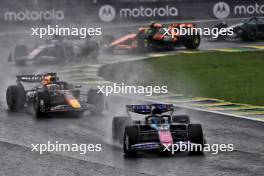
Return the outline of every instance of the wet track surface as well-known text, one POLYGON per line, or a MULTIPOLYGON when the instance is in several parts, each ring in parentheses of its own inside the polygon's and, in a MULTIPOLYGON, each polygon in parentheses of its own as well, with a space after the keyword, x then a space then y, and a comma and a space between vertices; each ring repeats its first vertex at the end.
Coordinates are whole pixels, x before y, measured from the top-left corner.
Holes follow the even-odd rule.
MULTIPOLYGON (((32 175, 96 175, 187 175, 251 175, 263 175, 264 149, 263 150, 264 132, 264 127, 262 122, 257 122, 203 112, 180 109, 178 113, 187 113, 191 118, 194 123, 202 123, 205 136, 209 144, 232 143, 235 150, 232 152, 223 152, 216 154, 206 153, 202 156, 190 156, 185 153, 179 153, 170 157, 157 154, 142 154, 135 158, 128 158, 124 157, 121 147, 112 143, 111 138, 111 124, 113 116, 120 115, 125 113, 124 104, 143 103, 138 101, 117 97, 108 97, 109 107, 110 110, 105 112, 101 115, 93 116, 88 113, 82 117, 76 118, 60 116, 38 119, 34 118, 30 111, 16 112, 8 112, 5 103, 5 91, 7 86, 15 82, 15 74, 36 72, 40 73, 46 71, 56 71, 57 67, 47 66, 43 67, 27 66, 19 68, 6 62, 9 50, 9 47, 1 43, 1 74, 0 78, 3 82, 0 86, 1 90, 0 113, 0 175, 10 176, 21 175, 27 176, 32 175), (98 152, 89 152, 84 155, 82 155, 77 152, 47 152, 41 155, 35 152, 31 152, 31 144, 42 143, 47 143, 47 141, 73 144, 74 143, 80 144, 85 143, 102 144, 102 151, 98 152)), ((237 45, 231 42, 213 44, 210 42, 205 42, 200 49, 206 49, 212 47, 225 47, 237 45)))

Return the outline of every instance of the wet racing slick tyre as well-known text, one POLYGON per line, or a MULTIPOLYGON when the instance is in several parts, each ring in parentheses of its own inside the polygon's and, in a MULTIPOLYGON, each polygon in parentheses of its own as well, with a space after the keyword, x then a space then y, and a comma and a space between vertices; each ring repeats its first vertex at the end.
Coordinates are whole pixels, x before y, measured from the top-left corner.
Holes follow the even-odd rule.
POLYGON ((182 36, 182 42, 183 46, 184 46, 188 49, 197 49, 199 47, 201 40, 201 38, 199 34, 197 35, 190 35, 182 36))
POLYGON ((243 29, 242 38, 243 41, 255 41, 257 36, 257 29, 253 26, 249 26, 247 27, 246 27, 243 29))
POLYGON ((203 149, 205 142, 203 135, 203 133, 202 126, 199 124, 189 124, 188 127, 188 135, 189 141, 193 144, 199 144, 197 145, 192 147, 192 151, 189 151, 191 155, 192 154, 203 154, 203 149))
POLYGON ((98 91, 100 90, 98 89, 90 89, 87 94, 87 103, 93 106, 90 109, 91 114, 96 114, 94 115, 100 114, 102 113, 105 107, 105 98, 103 93, 98 91))
POLYGON ((90 61, 97 61, 97 60, 99 53, 99 44, 95 41, 90 41, 86 43, 85 43, 82 49, 81 50, 81 57, 83 57, 89 60, 90 61))
POLYGON ((14 60, 17 65, 25 65, 27 56, 28 54, 28 50, 26 46, 24 45, 17 45, 14 50, 14 60))
POLYGON ((137 42, 137 48, 138 52, 142 53, 149 52, 147 51, 151 50, 151 46, 150 43, 149 38, 145 33, 141 31, 141 32, 138 33, 136 38, 137 42))
POLYGON ((175 115, 173 116, 172 117, 172 122, 175 123, 184 123, 189 124, 190 123, 190 119, 188 115, 175 115))
POLYGON ((12 85, 8 87, 6 93, 6 100, 8 107, 10 111, 15 111, 21 108, 23 108, 26 101, 26 97, 24 87, 19 85, 12 85))
POLYGON ((117 142, 121 144, 123 139, 124 129, 125 131, 125 126, 129 125, 131 120, 129 117, 121 116, 116 116, 118 117, 114 117, 112 121, 112 137, 114 142, 117 142))
POLYGON ((138 143, 138 127, 136 126, 129 126, 125 127, 125 129, 123 141, 123 150, 125 155, 128 156, 135 156, 137 153, 137 151, 135 151, 131 150, 131 146, 138 143))
POLYGON ((45 117, 46 115, 46 110, 48 107, 48 102, 47 97, 48 95, 44 92, 40 92, 34 97, 33 108, 34 112, 34 116, 38 118, 45 117))

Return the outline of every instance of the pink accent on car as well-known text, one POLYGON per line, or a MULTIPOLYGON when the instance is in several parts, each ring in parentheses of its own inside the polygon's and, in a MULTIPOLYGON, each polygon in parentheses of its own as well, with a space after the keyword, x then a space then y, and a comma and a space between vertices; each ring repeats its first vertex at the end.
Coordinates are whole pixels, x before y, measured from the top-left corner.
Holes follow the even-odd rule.
POLYGON ((159 131, 158 133, 159 135, 159 137, 161 144, 165 145, 163 144, 173 144, 173 139, 170 131, 159 131))

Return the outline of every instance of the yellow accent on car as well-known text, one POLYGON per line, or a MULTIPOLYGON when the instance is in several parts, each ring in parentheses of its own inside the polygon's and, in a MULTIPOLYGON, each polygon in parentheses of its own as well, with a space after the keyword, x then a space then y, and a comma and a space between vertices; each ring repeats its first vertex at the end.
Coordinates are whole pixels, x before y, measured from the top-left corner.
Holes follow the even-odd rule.
POLYGON ((79 102, 77 102, 79 101, 75 99, 71 99, 69 100, 68 101, 69 105, 73 108, 77 109, 81 108, 81 106, 79 102))

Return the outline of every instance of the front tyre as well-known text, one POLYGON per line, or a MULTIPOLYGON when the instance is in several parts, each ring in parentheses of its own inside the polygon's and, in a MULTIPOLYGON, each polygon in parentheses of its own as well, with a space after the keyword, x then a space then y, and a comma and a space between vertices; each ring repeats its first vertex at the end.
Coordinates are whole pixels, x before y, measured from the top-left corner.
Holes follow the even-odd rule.
POLYGON ((37 95, 34 99, 33 105, 34 111, 34 116, 38 118, 46 116, 45 115, 46 103, 44 99, 38 96, 37 95))
POLYGON ((205 142, 203 135, 203 133, 202 126, 199 124, 189 124, 188 127, 188 134, 189 140, 192 144, 196 144, 197 145, 192 147, 192 151, 189 152, 192 154, 203 154, 203 150, 205 142))
POLYGON ((134 156, 138 153, 135 151, 131 150, 131 146, 138 143, 138 128, 135 126, 129 126, 125 128, 124 136, 123 141, 123 150, 125 155, 130 156, 134 156))

